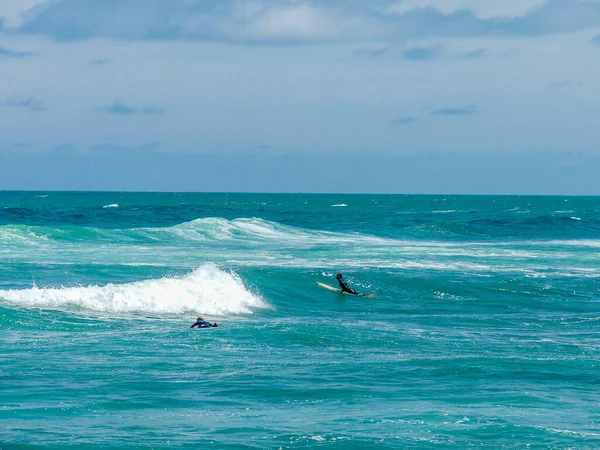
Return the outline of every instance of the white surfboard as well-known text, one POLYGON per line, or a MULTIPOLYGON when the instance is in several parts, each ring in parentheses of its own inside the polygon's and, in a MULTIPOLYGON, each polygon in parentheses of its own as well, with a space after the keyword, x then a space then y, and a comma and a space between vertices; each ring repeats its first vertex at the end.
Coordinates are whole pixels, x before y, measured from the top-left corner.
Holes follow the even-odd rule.
POLYGON ((321 287, 329 290, 347 295, 358 296, 363 297, 372 298, 375 296, 372 294, 368 294, 360 293, 357 295, 352 294, 347 292, 341 292, 341 290, 342 289, 319 282, 316 283, 321 287))

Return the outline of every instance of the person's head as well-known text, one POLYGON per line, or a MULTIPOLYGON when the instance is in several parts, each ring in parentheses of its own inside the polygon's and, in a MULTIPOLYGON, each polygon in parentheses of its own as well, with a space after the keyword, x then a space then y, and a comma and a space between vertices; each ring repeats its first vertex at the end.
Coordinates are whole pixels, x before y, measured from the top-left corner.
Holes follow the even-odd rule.
POLYGON ((215 322, 214 324, 214 328, 215 327, 219 326, 219 322, 215 322))
POLYGON ((203 317, 199 317, 198 316, 197 321, 200 322, 204 321, 204 318, 203 317))
POLYGON ((341 278, 342 280, 342 275, 343 274, 339 273, 336 275, 336 279, 340 280, 341 278))

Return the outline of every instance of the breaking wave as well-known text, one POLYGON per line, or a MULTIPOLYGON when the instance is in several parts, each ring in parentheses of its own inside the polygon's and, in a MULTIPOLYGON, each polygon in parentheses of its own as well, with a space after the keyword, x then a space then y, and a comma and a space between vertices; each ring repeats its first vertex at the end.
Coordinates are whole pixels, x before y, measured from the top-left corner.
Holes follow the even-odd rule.
POLYGON ((182 277, 167 277, 124 284, 114 284, 71 287, 45 288, 34 287, 29 289, 13 290, 0 290, 0 300, 22 307, 37 307, 45 309, 81 309, 105 313, 180 314, 190 313, 223 316, 234 314, 251 314, 254 309, 270 307, 259 296, 249 291, 236 273, 223 271, 211 264, 207 264, 182 277))

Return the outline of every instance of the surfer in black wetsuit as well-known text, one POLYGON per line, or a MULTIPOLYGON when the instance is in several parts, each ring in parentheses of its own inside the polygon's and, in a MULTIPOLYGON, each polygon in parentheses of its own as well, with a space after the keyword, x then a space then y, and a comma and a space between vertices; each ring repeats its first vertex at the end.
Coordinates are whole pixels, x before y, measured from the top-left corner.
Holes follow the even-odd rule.
POLYGON ((210 322, 205 321, 203 317, 198 317, 197 320, 190 328, 204 328, 215 327, 219 326, 219 322, 215 322, 214 324, 208 323, 210 322))
POLYGON ((359 295, 358 292, 353 289, 349 287, 343 279, 343 277, 341 273, 336 274, 336 278, 342 290, 342 292, 344 292, 355 295, 359 295))

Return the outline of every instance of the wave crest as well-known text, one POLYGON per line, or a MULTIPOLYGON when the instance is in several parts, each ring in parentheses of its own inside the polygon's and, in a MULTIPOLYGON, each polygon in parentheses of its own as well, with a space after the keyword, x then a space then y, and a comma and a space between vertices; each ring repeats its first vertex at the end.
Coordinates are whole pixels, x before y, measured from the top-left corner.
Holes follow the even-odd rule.
POLYGON ((148 280, 124 284, 110 284, 102 286, 47 288, 34 287, 30 289, 16 290, 0 290, 0 298, 14 305, 25 307, 38 307, 47 309, 79 308, 106 313, 120 313, 181 314, 189 313, 222 316, 233 314, 250 314, 255 308, 265 308, 270 306, 258 296, 247 290, 242 281, 236 274, 223 271, 212 264, 207 264, 182 277, 167 277, 154 280, 148 280))

